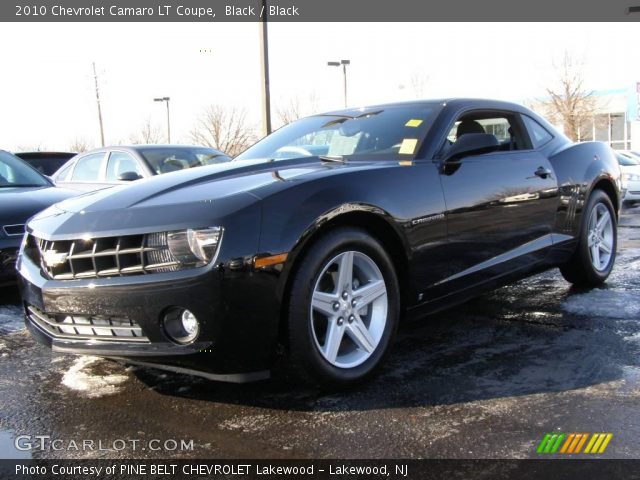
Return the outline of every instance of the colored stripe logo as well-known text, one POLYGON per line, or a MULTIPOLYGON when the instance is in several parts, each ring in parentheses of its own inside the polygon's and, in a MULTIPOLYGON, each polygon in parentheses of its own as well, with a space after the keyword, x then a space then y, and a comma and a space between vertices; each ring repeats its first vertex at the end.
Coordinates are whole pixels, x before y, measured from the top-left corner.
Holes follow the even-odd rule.
POLYGON ((538 454, 578 454, 582 453, 589 454, 602 454, 606 449, 613 436, 612 433, 547 433, 538 446, 537 451, 538 454))

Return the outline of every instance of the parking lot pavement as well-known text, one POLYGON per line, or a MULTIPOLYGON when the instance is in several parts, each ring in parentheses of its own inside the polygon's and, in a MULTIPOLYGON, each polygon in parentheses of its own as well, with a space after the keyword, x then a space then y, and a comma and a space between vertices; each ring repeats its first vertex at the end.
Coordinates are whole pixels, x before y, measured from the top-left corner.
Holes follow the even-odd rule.
POLYGON ((184 457, 237 458, 405 458, 428 457, 455 458, 536 458, 535 449, 546 432, 612 432, 614 437, 602 457, 613 458, 639 457, 640 419, 637 414, 640 404, 640 207, 624 212, 619 233, 619 256, 613 273, 605 288, 588 291, 572 290, 555 270, 536 276, 421 321, 405 325, 379 377, 349 392, 329 393, 305 389, 280 380, 244 385, 223 384, 144 368, 127 367, 101 359, 53 356, 48 349, 35 343, 23 329, 15 290, 0 293, 0 458, 30 455, 35 457, 158 458, 184 457), (102 442, 104 450, 16 451, 12 443, 16 435, 46 435, 65 440, 102 442), (191 450, 150 451, 142 446, 148 440, 194 440, 191 450), (112 448, 115 439, 138 439, 135 451, 130 442, 123 451, 112 448))

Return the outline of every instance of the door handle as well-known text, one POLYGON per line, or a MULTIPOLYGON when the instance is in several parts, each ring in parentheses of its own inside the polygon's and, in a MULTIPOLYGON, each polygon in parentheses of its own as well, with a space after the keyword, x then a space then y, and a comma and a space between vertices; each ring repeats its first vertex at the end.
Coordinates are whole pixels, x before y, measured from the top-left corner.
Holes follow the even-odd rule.
POLYGON ((536 174, 535 175, 541 178, 546 179, 547 177, 551 176, 552 172, 552 171, 548 169, 541 166, 534 172, 536 174))

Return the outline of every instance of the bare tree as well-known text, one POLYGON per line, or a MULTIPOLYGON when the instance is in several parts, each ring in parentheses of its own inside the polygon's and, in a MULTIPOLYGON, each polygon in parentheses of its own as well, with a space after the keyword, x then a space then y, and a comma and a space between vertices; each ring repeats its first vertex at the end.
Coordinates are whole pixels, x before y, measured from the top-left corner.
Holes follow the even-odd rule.
POLYGON ((37 145, 33 144, 24 144, 18 145, 16 152, 35 152, 44 151, 48 150, 47 146, 42 143, 38 143, 37 145))
POLYGON ((410 77, 410 84, 415 98, 420 99, 424 97, 426 89, 426 86, 430 78, 421 70, 414 70, 410 77))
POLYGON ((289 100, 277 109, 277 115, 281 125, 285 125, 305 116, 315 113, 317 109, 317 95, 313 91, 307 98, 305 102, 298 96, 291 97, 289 100))
POLYGON ((130 136, 130 142, 133 144, 157 144, 162 142, 163 135, 159 126, 152 124, 151 120, 147 119, 143 125, 138 133, 130 136))
POLYGON ((545 113, 552 122, 563 125, 565 133, 572 141, 579 141, 584 132, 591 130, 597 105, 592 91, 588 91, 584 89, 583 62, 577 60, 565 51, 559 63, 554 62, 554 67, 558 73, 557 86, 546 89, 550 99, 541 102, 545 113))
POLYGON ((73 141, 69 146, 69 152, 81 153, 85 152, 94 148, 93 144, 90 141, 83 137, 76 137, 73 141))
POLYGON ((236 156, 250 146, 255 141, 255 129, 246 122, 246 110, 233 107, 226 108, 220 105, 209 105, 203 112, 190 134, 190 139, 196 144, 209 146, 222 151, 231 156, 236 156))

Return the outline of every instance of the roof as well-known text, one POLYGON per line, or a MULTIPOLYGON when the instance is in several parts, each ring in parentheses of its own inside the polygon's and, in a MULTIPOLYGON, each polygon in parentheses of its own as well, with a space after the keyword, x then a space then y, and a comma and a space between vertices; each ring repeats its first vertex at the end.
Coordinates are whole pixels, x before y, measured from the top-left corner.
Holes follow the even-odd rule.
POLYGON ((455 97, 450 98, 415 100, 363 106, 355 108, 349 108, 323 113, 318 115, 333 115, 356 116, 360 115, 365 111, 373 110, 383 108, 396 107, 401 106, 416 107, 428 105, 446 105, 459 106, 465 104, 474 103, 483 108, 490 105, 510 110, 522 111, 527 109, 520 104, 499 100, 490 99, 455 97))

